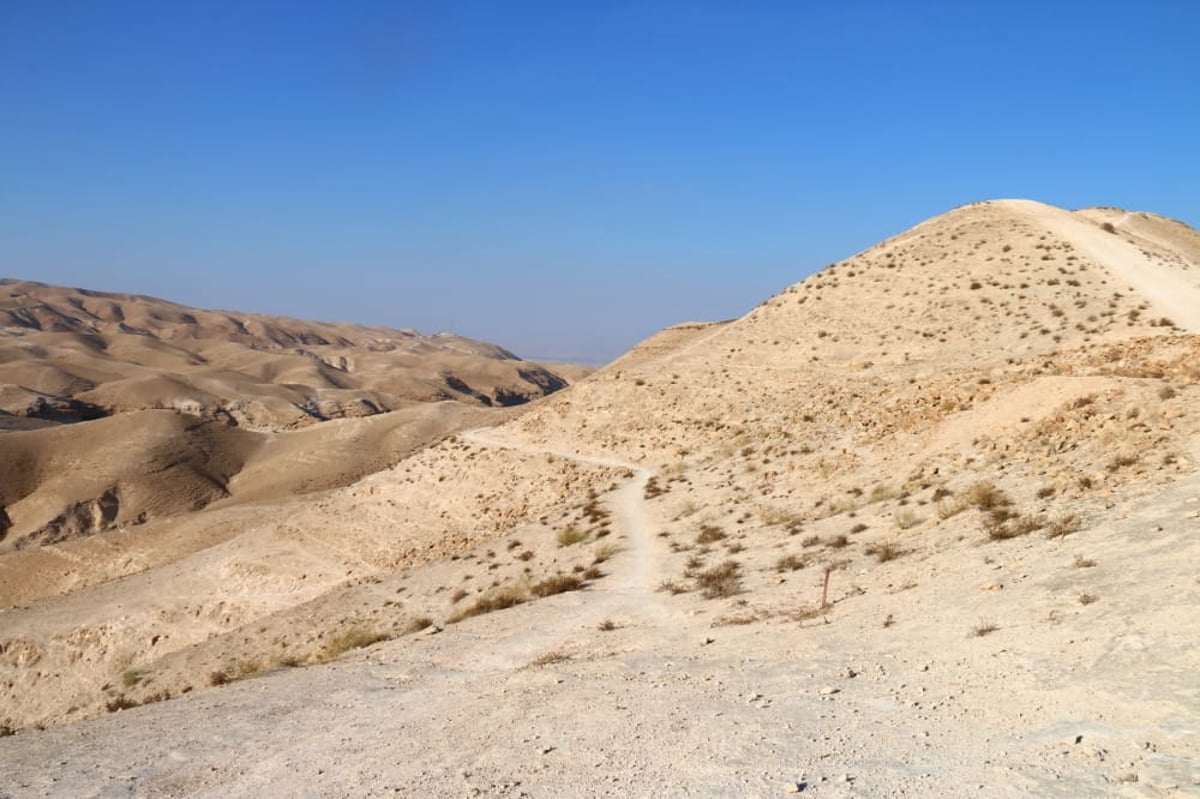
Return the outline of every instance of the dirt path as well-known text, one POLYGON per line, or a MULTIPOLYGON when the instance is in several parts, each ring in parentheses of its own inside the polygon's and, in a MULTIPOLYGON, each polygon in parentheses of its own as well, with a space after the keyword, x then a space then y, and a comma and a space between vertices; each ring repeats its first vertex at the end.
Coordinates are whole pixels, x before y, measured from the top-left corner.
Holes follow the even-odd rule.
POLYGON ((587 455, 503 439, 495 435, 494 428, 481 428, 462 433, 463 439, 479 446, 507 449, 533 455, 548 455, 585 464, 626 470, 633 475, 607 501, 618 528, 625 536, 625 549, 611 560, 614 573, 595 593, 589 592, 592 603, 612 612, 625 611, 644 617, 662 619, 663 607, 652 589, 659 572, 659 558, 644 498, 645 487, 653 472, 641 466, 611 457, 587 455))
POLYGON ((1166 315, 1176 326, 1193 333, 1200 332, 1200 275, 1186 273, 1181 269, 1151 257, 1118 234, 1111 233, 1064 210, 1035 203, 1006 201, 1012 206, 1048 227, 1058 236, 1079 246, 1091 259, 1134 287, 1137 292, 1147 297, 1159 312, 1166 315))

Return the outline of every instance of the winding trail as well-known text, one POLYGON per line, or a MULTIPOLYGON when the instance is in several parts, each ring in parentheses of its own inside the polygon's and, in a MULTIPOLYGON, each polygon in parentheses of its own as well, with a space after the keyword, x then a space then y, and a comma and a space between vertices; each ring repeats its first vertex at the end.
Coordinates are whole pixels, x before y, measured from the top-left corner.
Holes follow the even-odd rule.
POLYGON ((607 618, 638 621, 643 624, 663 624, 670 615, 653 590, 659 575, 657 547, 645 503, 644 492, 652 472, 644 467, 615 458, 581 454, 502 439, 494 434, 494 428, 482 428, 463 432, 461 438, 478 446, 509 450, 534 455, 548 455, 584 464, 628 471, 633 475, 605 500, 620 532, 624 534, 624 545, 621 551, 608 561, 613 572, 595 587, 571 595, 579 603, 570 613, 535 631, 516 635, 493 652, 491 659, 511 660, 506 654, 527 660, 531 644, 549 647, 582 624, 597 623, 607 618))
POLYGON ((491 433, 496 428, 484 427, 462 433, 462 438, 475 445, 526 453, 526 455, 550 455, 579 463, 629 471, 633 476, 606 501, 620 529, 625 535, 625 549, 611 561, 619 570, 605 593, 637 600, 641 603, 651 602, 656 605, 652 583, 658 562, 646 504, 646 484, 653 472, 639 465, 617 458, 588 455, 502 439, 491 433))

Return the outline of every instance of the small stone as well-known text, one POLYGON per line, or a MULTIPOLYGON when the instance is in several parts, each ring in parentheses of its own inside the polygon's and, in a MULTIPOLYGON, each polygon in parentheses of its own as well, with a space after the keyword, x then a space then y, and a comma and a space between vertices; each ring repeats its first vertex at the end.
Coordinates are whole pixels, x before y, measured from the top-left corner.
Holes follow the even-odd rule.
POLYGON ((801 792, 800 784, 790 780, 784 783, 783 788, 783 793, 793 794, 801 792))
POLYGON ((830 696, 836 694, 840 692, 840 688, 829 686, 827 686, 820 689, 820 695, 826 696, 830 696))

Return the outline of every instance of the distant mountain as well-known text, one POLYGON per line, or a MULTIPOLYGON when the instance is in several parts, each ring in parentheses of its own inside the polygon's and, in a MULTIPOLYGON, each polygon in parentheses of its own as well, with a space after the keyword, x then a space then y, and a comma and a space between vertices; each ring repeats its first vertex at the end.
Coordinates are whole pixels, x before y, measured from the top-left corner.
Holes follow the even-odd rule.
POLYGON ((279 317, 195 309, 149 297, 60 287, 0 278, 0 414, 53 422, 73 421, 139 409, 176 409, 256 429, 285 429, 329 418, 370 415, 422 402, 450 399, 488 406, 517 405, 565 387, 568 381, 546 367, 522 360, 502 347, 446 333, 424 335, 408 330, 303 321, 279 317))

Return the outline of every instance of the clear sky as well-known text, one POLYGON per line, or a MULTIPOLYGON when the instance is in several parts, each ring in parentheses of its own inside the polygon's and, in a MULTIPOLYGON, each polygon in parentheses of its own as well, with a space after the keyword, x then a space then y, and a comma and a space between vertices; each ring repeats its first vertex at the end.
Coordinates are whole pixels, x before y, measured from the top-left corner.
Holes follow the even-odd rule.
POLYGON ((100 289, 151 294, 193 305, 456 332, 496 342, 526 356, 603 361, 672 322, 733 317, 822 267, 956 205, 995 197, 1027 197, 1062 206, 1115 205, 1200 222, 1200 2, 1036 2, 630 1, 245 2, 0 0, 0 275, 100 289))

